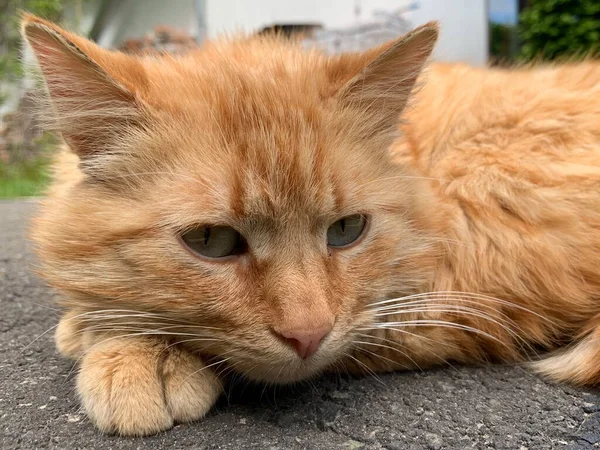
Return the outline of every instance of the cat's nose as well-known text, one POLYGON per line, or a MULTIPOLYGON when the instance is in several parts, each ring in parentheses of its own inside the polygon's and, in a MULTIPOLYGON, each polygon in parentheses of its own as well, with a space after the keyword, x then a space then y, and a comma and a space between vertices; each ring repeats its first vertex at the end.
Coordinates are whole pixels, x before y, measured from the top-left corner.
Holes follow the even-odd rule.
POLYGON ((321 342, 326 335, 331 331, 332 327, 330 324, 319 328, 304 330, 285 330, 287 329, 274 330, 281 338, 292 346, 301 358, 305 359, 316 353, 321 342))

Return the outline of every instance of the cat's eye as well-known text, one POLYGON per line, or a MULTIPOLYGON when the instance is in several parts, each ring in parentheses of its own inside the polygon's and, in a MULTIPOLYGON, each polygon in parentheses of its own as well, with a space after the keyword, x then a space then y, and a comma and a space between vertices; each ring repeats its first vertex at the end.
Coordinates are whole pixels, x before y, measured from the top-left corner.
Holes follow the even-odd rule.
POLYGON ((181 239, 186 246, 193 252, 205 257, 216 259, 238 254, 244 252, 245 242, 241 234, 231 227, 225 226, 206 226, 196 228, 181 235, 181 239))
POLYGON ((330 247, 344 247, 349 245, 356 241, 362 234, 366 226, 367 220, 365 216, 360 214, 350 215, 337 221, 330 226, 327 231, 327 242, 330 247))

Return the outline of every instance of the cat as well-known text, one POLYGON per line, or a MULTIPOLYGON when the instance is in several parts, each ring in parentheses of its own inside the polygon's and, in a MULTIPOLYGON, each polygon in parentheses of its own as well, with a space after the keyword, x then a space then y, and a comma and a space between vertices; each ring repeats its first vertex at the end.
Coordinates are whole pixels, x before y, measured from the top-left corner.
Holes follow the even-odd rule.
POLYGON ((78 393, 89 417, 102 432, 145 436, 206 415, 219 396, 232 370, 248 379, 272 383, 295 382, 336 370, 365 373, 424 368, 445 363, 522 362, 552 380, 590 386, 600 380, 600 65, 596 61, 506 70, 437 63, 426 65, 439 33, 436 23, 426 24, 398 39, 365 52, 330 56, 273 36, 243 37, 212 42, 189 54, 136 57, 106 50, 33 15, 24 15, 22 31, 40 66, 50 103, 45 115, 66 142, 54 166, 54 181, 30 229, 44 279, 61 293, 65 313, 55 332, 58 352, 79 362, 78 393))

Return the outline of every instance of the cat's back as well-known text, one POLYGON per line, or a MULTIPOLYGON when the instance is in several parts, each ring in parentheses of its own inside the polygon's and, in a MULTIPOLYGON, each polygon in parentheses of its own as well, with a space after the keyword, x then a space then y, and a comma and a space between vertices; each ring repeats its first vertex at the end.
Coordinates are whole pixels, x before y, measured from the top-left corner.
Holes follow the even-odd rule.
POLYGON ((482 208, 488 213, 496 204, 505 214, 509 212, 525 223, 539 224, 540 217, 529 217, 537 210, 542 215, 569 211, 575 214, 583 204, 600 206, 600 62, 589 61, 576 64, 507 70, 474 68, 464 65, 434 65, 408 114, 403 130, 404 136, 395 148, 398 158, 410 163, 423 175, 440 180, 438 186, 442 195, 459 201, 473 209, 482 208))
POLYGON ((516 298, 528 306, 543 308, 542 312, 553 316, 561 311, 561 320, 570 315, 573 323, 583 316, 600 312, 594 300, 600 281, 600 63, 591 61, 577 64, 508 70, 481 69, 460 65, 434 65, 403 125, 404 136, 395 148, 399 160, 414 166, 418 173, 431 181, 434 190, 448 208, 443 227, 456 244, 448 250, 448 262, 459 289, 490 292, 499 297, 516 298))
POLYGON ((491 158, 498 161, 516 160, 521 167, 529 162, 534 165, 558 162, 600 165, 600 62, 588 61, 576 64, 514 69, 498 69, 476 68, 461 64, 433 64, 424 80, 424 84, 407 116, 407 124, 403 130, 412 154, 422 171, 442 173, 451 169, 442 161, 451 157, 460 167, 479 167, 491 158))

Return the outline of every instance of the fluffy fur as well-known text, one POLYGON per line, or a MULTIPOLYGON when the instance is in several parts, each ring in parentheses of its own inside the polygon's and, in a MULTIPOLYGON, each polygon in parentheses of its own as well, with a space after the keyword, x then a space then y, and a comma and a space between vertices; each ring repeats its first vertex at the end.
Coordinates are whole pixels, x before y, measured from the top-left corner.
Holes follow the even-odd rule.
POLYGON ((434 63, 420 79, 420 89, 408 98, 438 35, 434 24, 423 26, 405 37, 365 53, 329 57, 270 36, 215 42, 188 56, 133 57, 107 51, 40 19, 27 15, 22 32, 36 54, 52 101, 51 122, 69 145, 57 158, 54 183, 31 229, 45 279, 62 292, 66 313, 55 332, 58 351, 81 362, 77 388, 90 418, 104 431, 138 435, 152 433, 205 415, 220 393, 223 379, 231 369, 259 381, 291 383, 327 370, 384 371, 430 366, 446 362, 525 361, 555 380, 591 385, 600 381, 600 296, 600 65, 596 62, 506 71, 434 63), (248 241, 248 252, 232 260, 217 262, 197 258, 184 249, 178 238, 183 231, 202 224, 224 224, 236 228, 248 241), (340 218, 357 213, 369 215, 368 229, 353 246, 328 250, 325 237, 327 227, 340 218), (334 324, 315 355, 303 360, 275 332, 284 329, 317 329, 334 324))

